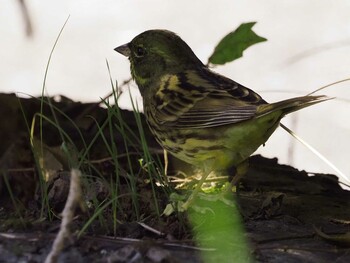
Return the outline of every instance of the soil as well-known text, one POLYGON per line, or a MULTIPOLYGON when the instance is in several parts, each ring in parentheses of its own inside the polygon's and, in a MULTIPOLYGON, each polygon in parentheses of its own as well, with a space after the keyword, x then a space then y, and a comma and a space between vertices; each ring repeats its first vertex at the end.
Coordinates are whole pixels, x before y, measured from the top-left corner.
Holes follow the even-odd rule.
MULTIPOLYGON (((70 167, 72 160, 80 160, 82 149, 91 143, 88 156, 84 160, 90 161, 79 166, 84 174, 83 186, 85 209, 75 211, 75 217, 70 226, 71 233, 57 262, 214 262, 202 256, 215 251, 200 246, 196 241, 186 212, 173 213, 169 216, 161 215, 163 210, 169 202, 169 192, 174 192, 175 185, 164 186, 149 178, 150 164, 141 162, 142 155, 141 146, 136 139, 126 144, 124 138, 116 131, 102 125, 111 112, 95 103, 84 104, 61 97, 59 101, 52 98, 18 98, 13 94, 0 94, 0 113, 3 118, 0 134, 1 141, 0 150, 0 262, 44 262, 59 229, 61 221, 60 214, 66 202, 70 180, 70 167), (62 145, 62 130, 66 133, 74 145, 74 150, 69 150, 71 146, 62 145), (116 206, 106 204, 113 196, 112 186, 117 190, 116 206), (107 149, 114 142, 118 156, 113 158, 107 149), (137 195, 129 193, 130 182, 134 182, 137 195), (46 117, 41 123, 38 117, 40 112, 46 117), (92 220, 98 209, 104 205, 102 211, 92 220), (59 123, 60 131, 49 119, 59 123), (65 151, 74 156, 70 159, 65 156, 65 151), (130 174, 138 175, 136 179, 130 180, 130 174), (36 123, 32 126, 33 116, 37 116, 36 123), (78 232, 90 222, 82 233, 78 232), (95 136, 101 131, 104 136, 95 136), (120 174, 117 181, 116 173, 120 174)), ((279 164, 277 159, 268 159, 261 156, 252 156, 250 160, 250 165, 247 175, 241 180, 234 197, 248 243, 249 254, 254 262, 350 262, 350 192, 341 188, 337 176, 326 174, 312 174, 279 164)), ((163 160, 163 152, 152 137, 143 119, 141 121, 152 156, 157 160, 163 160)), ((133 112, 120 110, 120 116, 130 127, 126 134, 139 130, 133 112)), ((224 255, 215 255, 215 262, 242 262, 224 255)), ((170 157, 169 175, 174 174, 179 161, 170 157)), ((181 163, 181 170, 192 169, 181 163)), ((214 223, 216 215, 211 215, 214 223)))

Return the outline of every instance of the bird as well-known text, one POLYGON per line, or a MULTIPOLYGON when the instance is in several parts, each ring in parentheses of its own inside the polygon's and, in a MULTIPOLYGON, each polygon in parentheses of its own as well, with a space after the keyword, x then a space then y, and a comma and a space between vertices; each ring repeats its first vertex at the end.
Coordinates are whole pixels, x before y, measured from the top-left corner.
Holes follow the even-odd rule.
POLYGON ((200 190, 208 175, 212 172, 224 174, 236 167, 238 179, 239 170, 242 176, 247 168, 247 160, 258 148, 266 142, 279 125, 282 118, 287 114, 329 99, 324 95, 296 97, 272 103, 268 103, 256 92, 231 79, 217 73, 201 62, 186 42, 173 32, 160 29, 152 29, 139 34, 129 42, 114 49, 114 50, 129 58, 131 75, 138 87, 142 97, 144 113, 149 127, 156 140, 166 151, 178 158, 196 167, 202 171, 202 177, 193 192, 184 205, 185 210, 189 207, 195 195, 200 190))

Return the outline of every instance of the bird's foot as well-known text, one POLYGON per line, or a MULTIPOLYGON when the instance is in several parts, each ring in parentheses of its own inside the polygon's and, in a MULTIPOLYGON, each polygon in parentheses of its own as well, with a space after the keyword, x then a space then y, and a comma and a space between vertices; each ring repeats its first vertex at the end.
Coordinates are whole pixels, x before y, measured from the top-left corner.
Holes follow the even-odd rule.
POLYGON ((165 215, 169 215, 175 211, 181 212, 185 212, 189 209, 191 209, 198 213, 202 213, 203 214, 209 212, 213 212, 212 206, 217 202, 221 202, 227 206, 233 207, 236 206, 233 197, 232 192, 232 187, 230 183, 227 183, 219 189, 215 189, 215 191, 203 192, 196 192, 195 190, 191 192, 187 199, 185 195, 181 195, 173 192, 170 196, 170 202, 167 206, 163 213, 165 215))

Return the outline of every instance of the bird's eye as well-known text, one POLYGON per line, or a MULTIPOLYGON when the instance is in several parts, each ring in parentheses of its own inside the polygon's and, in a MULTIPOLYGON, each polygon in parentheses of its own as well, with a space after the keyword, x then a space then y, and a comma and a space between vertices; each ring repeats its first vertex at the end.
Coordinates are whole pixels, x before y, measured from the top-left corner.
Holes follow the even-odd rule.
POLYGON ((136 48, 135 55, 138 57, 143 57, 146 53, 145 49, 143 47, 139 46, 136 48))

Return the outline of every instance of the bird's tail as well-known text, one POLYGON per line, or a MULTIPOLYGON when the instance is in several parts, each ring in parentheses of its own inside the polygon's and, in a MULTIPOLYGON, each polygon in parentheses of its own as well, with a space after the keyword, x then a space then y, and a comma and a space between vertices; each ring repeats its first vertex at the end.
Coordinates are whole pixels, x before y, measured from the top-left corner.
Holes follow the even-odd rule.
POLYGON ((260 106, 258 110, 258 116, 262 116, 267 114, 271 112, 274 112, 280 110, 282 111, 282 117, 290 113, 318 103, 332 99, 332 98, 322 95, 318 96, 307 96, 297 97, 277 102, 260 106))

